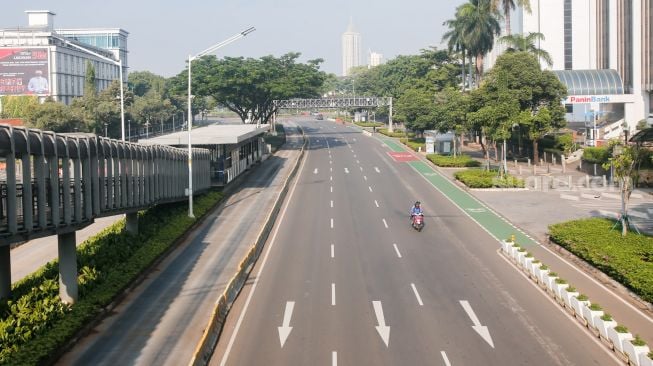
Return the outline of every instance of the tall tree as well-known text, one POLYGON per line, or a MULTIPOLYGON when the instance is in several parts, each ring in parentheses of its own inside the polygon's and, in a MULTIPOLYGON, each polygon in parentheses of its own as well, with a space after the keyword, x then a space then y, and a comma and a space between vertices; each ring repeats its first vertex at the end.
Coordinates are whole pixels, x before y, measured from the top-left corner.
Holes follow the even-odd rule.
POLYGON ((434 96, 432 92, 421 88, 407 89, 404 94, 396 101, 396 115, 397 120, 404 121, 407 128, 422 133, 424 130, 436 128, 436 117, 434 113, 436 110, 434 102, 434 96))
POLYGON ((518 6, 524 7, 525 10, 530 13, 531 11, 530 0, 492 0, 492 9, 497 12, 501 11, 505 20, 506 28, 506 34, 511 35, 510 11, 513 10, 518 6))
POLYGON ((500 38, 500 42, 508 46, 505 52, 527 52, 532 54, 538 58, 544 60, 549 67, 553 66, 553 61, 550 54, 545 50, 540 49, 535 45, 536 41, 545 39, 544 34, 537 32, 532 32, 525 36, 520 34, 507 35, 500 38))
POLYGON ((462 21, 458 18, 446 20, 443 24, 447 26, 450 29, 443 35, 442 40, 447 42, 449 52, 456 52, 461 54, 462 68, 462 86, 461 88, 464 92, 467 80, 466 77, 466 67, 465 62, 467 50, 462 27, 462 21))
POLYGON ((475 57, 475 59, 477 85, 479 85, 483 74, 483 63, 484 57, 493 47, 495 36, 500 35, 500 24, 492 8, 491 0, 470 0, 457 8, 456 18, 461 22, 461 27, 464 41, 468 49, 475 57))
POLYGON ((87 60, 86 63, 86 71, 85 76, 84 91, 83 93, 85 97, 92 98, 97 95, 96 78, 95 69, 92 63, 87 60))

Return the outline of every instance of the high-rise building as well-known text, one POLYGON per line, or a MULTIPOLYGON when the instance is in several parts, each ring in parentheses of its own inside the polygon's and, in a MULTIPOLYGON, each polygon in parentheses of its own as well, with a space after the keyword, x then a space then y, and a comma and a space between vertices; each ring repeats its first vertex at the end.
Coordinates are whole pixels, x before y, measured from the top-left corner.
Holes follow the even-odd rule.
MULTIPOLYGON (((531 14, 519 7, 511 13, 512 33, 527 34, 531 32, 541 32, 546 38, 537 45, 552 56, 553 64, 551 68, 568 87, 569 95, 566 101, 569 121, 585 121, 592 139, 608 139, 619 135, 622 131, 621 125, 627 125, 629 130, 633 130, 638 122, 653 114, 653 98, 651 92, 653 88, 653 0, 531 0, 531 14)), ((487 67, 491 67, 503 49, 499 44, 487 57, 487 67)))
POLYGON ((361 51, 362 45, 361 36, 354 28, 352 19, 350 22, 348 28, 342 35, 342 54, 343 76, 349 76, 351 68, 361 66, 361 51))
POLYGON ((84 91, 87 63, 92 64, 95 71, 96 87, 98 91, 105 89, 115 80, 119 79, 119 67, 117 63, 121 60, 123 68, 123 81, 127 81, 127 42, 128 32, 119 28, 103 29, 54 29, 54 13, 44 9, 35 11, 25 11, 28 15, 28 27, 23 27, 0 30, 0 95, 36 95, 42 100, 49 96, 68 105, 74 98, 84 95, 84 91))
POLYGON ((380 53, 370 51, 369 56, 369 68, 381 65, 383 62, 383 55, 380 53))

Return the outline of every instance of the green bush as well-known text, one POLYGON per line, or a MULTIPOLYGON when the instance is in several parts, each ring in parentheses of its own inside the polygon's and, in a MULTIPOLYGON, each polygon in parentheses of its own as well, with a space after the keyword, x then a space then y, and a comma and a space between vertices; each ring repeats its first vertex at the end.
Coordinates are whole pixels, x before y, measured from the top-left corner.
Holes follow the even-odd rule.
POLYGON ((401 137, 400 142, 406 145, 415 151, 418 151, 421 147, 421 151, 425 151, 425 138, 402 138, 401 137))
POLYGON ((429 154, 425 157, 436 165, 442 167, 478 167, 482 164, 478 161, 473 159, 467 155, 460 155, 455 157, 435 154, 429 154))
POLYGON ((391 133, 385 128, 378 128, 377 131, 378 132, 389 137, 402 138, 410 137, 414 137, 415 133, 407 133, 406 131, 402 130, 393 130, 395 131, 391 133))
POLYGON ((588 296, 584 294, 580 294, 577 298, 578 301, 588 301, 588 296))
POLYGON ((583 152, 582 159, 588 163, 597 164, 602 164, 608 162, 610 155, 609 150, 605 147, 586 147, 583 152))
POLYGON ((628 333, 628 328, 626 326, 622 325, 618 325, 614 328, 616 332, 621 333, 628 333))
POLYGON ((641 339, 640 335, 636 335, 635 338, 630 341, 633 345, 639 347, 646 346, 646 342, 642 339, 641 339))
POLYGON ((380 127, 384 126, 384 123, 378 122, 355 122, 354 124, 361 127, 380 127))
POLYGON ((601 311, 604 309, 597 303, 592 303, 589 307, 590 310, 595 311, 601 311))
POLYGON ((497 171, 489 171, 478 169, 468 169, 470 170, 459 171, 454 174, 455 178, 471 188, 524 188, 524 181, 509 175, 506 175, 502 178, 500 178, 497 171))
MULTIPOLYGON (((139 234, 135 236, 123 230, 124 220, 119 221, 83 243, 77 249, 79 300, 73 306, 65 305, 59 300, 58 266, 57 261, 50 262, 31 275, 16 283, 12 290, 13 299, 0 301, 0 363, 31 365, 47 363, 49 357, 68 342, 76 333, 90 322, 145 269, 171 246, 197 219, 188 218, 186 203, 175 203, 156 206, 139 214, 139 234)), ((200 217, 210 210, 222 197, 222 193, 212 191, 198 197, 195 202, 195 214, 200 217)))
POLYGON ((568 250, 630 289, 646 301, 653 302, 653 238, 646 236, 629 233, 626 237, 622 237, 620 228, 614 227, 615 221, 601 218, 592 218, 566 222, 549 226, 549 235, 554 242, 568 250))
POLYGON ((605 314, 601 316, 601 319, 604 321, 612 321, 613 319, 611 315, 612 314, 607 313, 603 313, 605 314))

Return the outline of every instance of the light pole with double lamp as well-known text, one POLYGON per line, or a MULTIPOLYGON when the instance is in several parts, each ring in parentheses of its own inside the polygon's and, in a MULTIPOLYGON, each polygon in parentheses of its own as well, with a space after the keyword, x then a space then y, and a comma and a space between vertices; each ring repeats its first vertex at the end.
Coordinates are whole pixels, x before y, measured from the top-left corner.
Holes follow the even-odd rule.
POLYGON ((255 30, 255 27, 251 27, 239 33, 238 33, 227 39, 219 43, 214 45, 195 55, 196 56, 189 55, 188 60, 188 115, 187 119, 188 129, 188 169, 189 181, 188 186, 189 208, 188 217, 194 217, 193 210, 193 186, 192 163, 192 150, 191 137, 192 121, 193 117, 192 112, 191 76, 191 69, 192 61, 215 51, 247 35, 255 30))

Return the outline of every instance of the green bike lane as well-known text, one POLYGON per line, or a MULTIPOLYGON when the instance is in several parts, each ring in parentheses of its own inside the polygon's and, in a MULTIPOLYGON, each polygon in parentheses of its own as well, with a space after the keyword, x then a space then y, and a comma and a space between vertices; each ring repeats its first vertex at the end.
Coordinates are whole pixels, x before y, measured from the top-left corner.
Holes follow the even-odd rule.
MULTIPOLYGON (((537 245, 535 241, 527 235, 521 230, 493 211, 470 194, 455 185, 452 181, 435 171, 435 169, 421 160, 406 162, 436 189, 441 193, 473 220, 487 232, 498 240, 509 238, 511 235, 515 235, 516 241, 521 245, 526 247, 537 245)), ((407 152, 403 145, 389 138, 378 138, 394 152, 407 152)))

